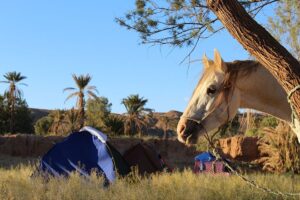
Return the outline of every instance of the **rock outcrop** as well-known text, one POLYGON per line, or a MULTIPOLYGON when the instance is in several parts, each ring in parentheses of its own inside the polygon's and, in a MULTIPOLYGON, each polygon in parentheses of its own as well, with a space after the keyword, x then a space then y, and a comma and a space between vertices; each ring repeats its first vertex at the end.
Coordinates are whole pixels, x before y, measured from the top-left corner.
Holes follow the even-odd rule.
POLYGON ((231 159, 242 161, 253 161, 259 158, 260 154, 258 148, 258 142, 259 138, 257 137, 256 137, 235 136, 230 138, 220 139, 219 141, 222 152, 225 157, 231 159))

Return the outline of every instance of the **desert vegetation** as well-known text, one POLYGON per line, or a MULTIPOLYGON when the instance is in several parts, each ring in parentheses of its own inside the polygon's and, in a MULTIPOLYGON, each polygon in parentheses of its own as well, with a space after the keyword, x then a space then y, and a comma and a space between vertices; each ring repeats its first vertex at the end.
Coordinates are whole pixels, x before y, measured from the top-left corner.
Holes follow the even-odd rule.
MULTIPOLYGON (((52 178, 47 181, 40 177, 31 178, 31 174, 34 169, 31 164, 23 164, 7 169, 1 167, 0 172, 0 199, 99 199, 192 199, 251 199, 254 197, 257 199, 280 199, 282 198, 271 194, 263 192, 252 187, 238 177, 234 176, 214 175, 207 174, 195 175, 191 170, 185 170, 182 172, 156 174, 149 177, 141 177, 135 173, 125 178, 118 178, 116 182, 107 187, 103 187, 103 179, 93 174, 87 179, 81 177, 77 174, 72 174, 69 179, 63 178, 52 178)), ((300 187, 299 176, 292 177, 287 175, 252 174, 248 176, 259 184, 266 186, 274 190, 289 192, 299 191, 300 187)), ((297 199, 297 197, 281 197, 285 199, 297 199)), ((2 167, 5 164, 1 163, 2 167)))

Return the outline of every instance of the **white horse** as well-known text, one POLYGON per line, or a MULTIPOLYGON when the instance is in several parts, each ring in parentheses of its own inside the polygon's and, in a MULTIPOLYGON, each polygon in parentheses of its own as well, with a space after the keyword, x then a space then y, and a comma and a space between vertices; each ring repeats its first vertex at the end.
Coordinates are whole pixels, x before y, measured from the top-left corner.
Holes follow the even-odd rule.
POLYGON ((270 114, 278 118, 286 121, 290 123, 293 130, 297 135, 300 143, 300 131, 295 131, 298 130, 299 121, 296 119, 295 123, 296 127, 292 126, 291 108, 287 100, 287 95, 281 86, 268 70, 258 62, 249 60, 245 61, 224 62, 216 49, 214 55, 214 61, 210 60, 204 55, 203 58, 204 72, 200 80, 195 89, 187 107, 182 116, 177 126, 178 140, 184 143, 191 144, 196 143, 200 136, 213 130, 219 127, 233 118, 236 114, 239 108, 249 108, 270 114))

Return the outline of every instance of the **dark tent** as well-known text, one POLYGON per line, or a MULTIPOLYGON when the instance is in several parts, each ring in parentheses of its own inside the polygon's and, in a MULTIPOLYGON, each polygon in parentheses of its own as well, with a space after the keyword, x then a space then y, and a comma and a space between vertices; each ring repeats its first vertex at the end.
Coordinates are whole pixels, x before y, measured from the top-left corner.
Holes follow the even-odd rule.
POLYGON ((93 169, 104 175, 108 181, 112 182, 115 179, 116 171, 121 175, 127 175, 130 171, 129 166, 118 151, 105 140, 107 140, 107 136, 99 131, 91 127, 84 127, 80 132, 76 132, 71 134, 61 142, 53 146, 42 158, 39 168, 39 172, 41 172, 55 176, 60 176, 58 175, 67 176, 72 172, 76 171, 85 176, 90 175, 93 169))
POLYGON ((163 160, 160 154, 156 152, 154 148, 144 143, 138 143, 138 144, 132 147, 125 152, 123 156, 124 158, 130 166, 136 166, 138 169, 139 174, 143 175, 152 173, 159 172, 166 170, 167 171, 171 171, 167 166, 163 160))

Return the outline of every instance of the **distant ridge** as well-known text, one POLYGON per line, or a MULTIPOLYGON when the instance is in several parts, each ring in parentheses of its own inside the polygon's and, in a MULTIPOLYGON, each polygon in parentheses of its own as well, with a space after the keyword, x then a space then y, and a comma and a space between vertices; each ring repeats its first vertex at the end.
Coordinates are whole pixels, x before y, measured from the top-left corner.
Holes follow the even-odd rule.
POLYGON ((32 120, 33 118, 33 123, 34 123, 39 119, 43 117, 48 115, 52 110, 44 109, 33 108, 29 108, 31 112, 32 120))

